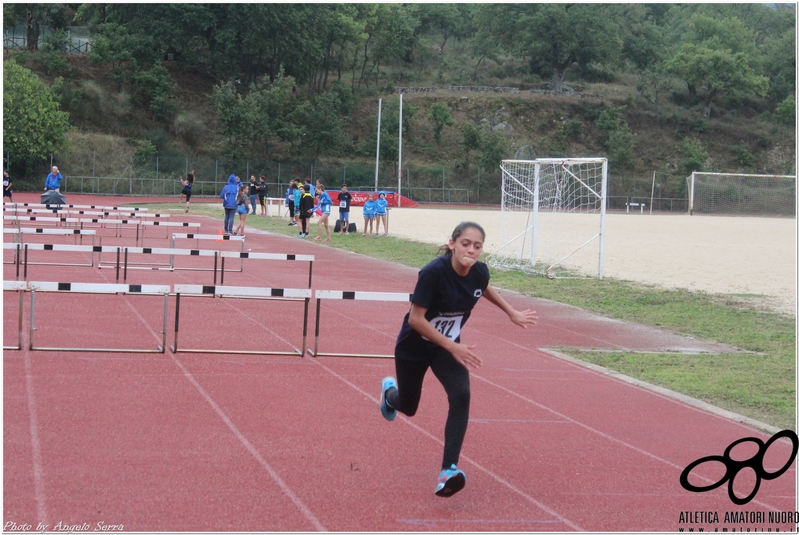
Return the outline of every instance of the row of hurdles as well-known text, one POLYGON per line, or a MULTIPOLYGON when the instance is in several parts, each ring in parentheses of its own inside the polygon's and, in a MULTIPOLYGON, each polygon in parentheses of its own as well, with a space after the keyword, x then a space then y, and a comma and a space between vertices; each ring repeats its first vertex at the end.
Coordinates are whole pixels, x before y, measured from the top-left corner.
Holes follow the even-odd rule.
POLYGON ((24 295, 30 294, 30 317, 27 350, 32 351, 139 353, 165 353, 167 332, 167 322, 170 295, 175 297, 174 343, 170 348, 173 353, 214 353, 270 355, 298 355, 302 358, 306 353, 315 357, 348 357, 393 358, 393 354, 323 353, 319 351, 319 341, 322 301, 327 300, 401 302, 411 302, 412 294, 404 293, 328 290, 318 290, 314 292, 309 288, 277 288, 187 284, 163 285, 143 285, 108 283, 80 283, 41 281, 7 281, 3 280, 3 292, 18 292, 17 345, 3 345, 4 350, 23 350, 24 295), (160 296, 164 299, 161 337, 161 344, 155 349, 125 348, 55 347, 36 346, 34 342, 36 297, 36 293, 62 293, 107 294, 130 296, 160 296), (230 298, 303 302, 303 323, 301 349, 294 347, 293 351, 224 349, 212 348, 182 348, 178 346, 180 318, 181 297, 210 298, 230 298), (307 346, 308 316, 311 297, 316 299, 315 339, 313 351, 307 346))
POLYGON ((16 264, 16 279, 20 280, 20 270, 24 267, 22 278, 28 280, 28 265, 52 265, 86 267, 95 267, 95 254, 97 254, 97 268, 116 268, 116 282, 119 282, 121 272, 123 276, 123 282, 127 282, 128 269, 207 271, 213 271, 213 284, 217 283, 217 272, 221 273, 221 284, 224 284, 225 259, 239 259, 239 269, 227 269, 228 272, 243 272, 244 259, 304 261, 309 261, 309 288, 312 281, 313 255, 304 255, 248 252, 244 251, 245 236, 230 236, 207 234, 173 233, 170 248, 148 247, 134 247, 122 245, 103 246, 94 244, 95 230, 69 229, 14 228, 3 230, 5 234, 15 235, 15 242, 3 242, 3 249, 14 251, 13 260, 8 261, 4 259, 4 264, 16 264), (90 254, 90 261, 85 263, 29 261, 29 251, 61 252, 90 254), (92 236, 92 245, 47 243, 24 243, 22 238, 25 234, 32 235, 54 235, 79 237, 92 236), (240 242, 240 251, 222 251, 215 249, 191 249, 175 247, 176 240, 194 240, 198 245, 201 240, 220 242, 240 242), (213 258, 213 267, 181 267, 176 265, 175 260, 176 256, 213 258), (131 262, 129 256, 135 254, 153 256, 169 256, 169 262, 131 262), (102 253, 115 255, 115 261, 103 263, 102 253))

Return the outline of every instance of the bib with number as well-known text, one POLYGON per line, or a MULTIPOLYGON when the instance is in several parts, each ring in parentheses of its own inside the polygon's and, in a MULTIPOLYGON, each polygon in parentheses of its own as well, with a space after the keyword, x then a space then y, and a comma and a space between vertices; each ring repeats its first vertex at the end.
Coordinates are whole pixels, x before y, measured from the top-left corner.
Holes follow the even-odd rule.
MULTIPOLYGON (((464 315, 442 315, 431 319, 430 322, 434 328, 450 340, 456 340, 459 338, 464 315)), ((422 338, 429 341, 427 338, 423 337, 422 338)))

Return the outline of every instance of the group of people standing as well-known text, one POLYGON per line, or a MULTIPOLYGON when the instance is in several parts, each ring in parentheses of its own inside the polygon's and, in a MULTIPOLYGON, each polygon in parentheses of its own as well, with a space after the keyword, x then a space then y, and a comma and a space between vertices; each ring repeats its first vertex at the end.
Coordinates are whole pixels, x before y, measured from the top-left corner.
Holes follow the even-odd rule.
POLYGON ((268 187, 264 176, 260 176, 260 180, 256 179, 255 175, 251 175, 249 184, 243 183, 238 176, 231 174, 228 179, 228 184, 220 191, 220 196, 223 200, 223 207, 225 211, 224 226, 224 235, 235 235, 244 236, 244 231, 246 220, 248 214, 266 216, 266 198, 268 194, 268 187), (239 224, 234 228, 235 216, 237 212, 239 216, 239 224), (261 210, 259 215, 256 207, 260 203, 261 210), (248 204, 252 207, 252 212, 249 211, 248 204))
MULTIPOLYGON (((315 187, 308 178, 303 184, 299 178, 291 181, 286 191, 285 200, 289 213, 289 226, 296 226, 300 227, 298 238, 308 238, 308 220, 315 214, 321 216, 317 222, 318 232, 315 241, 322 241, 322 228, 325 232, 324 241, 330 241, 330 234, 329 220, 333 203, 332 199, 321 182, 317 181, 315 187)), ((385 192, 380 192, 376 200, 374 194, 369 194, 363 209, 364 219, 363 237, 374 235, 379 236, 380 223, 382 222, 384 231, 382 235, 387 237, 387 213, 388 205, 385 192)), ((342 235, 349 235, 351 226, 349 220, 349 215, 353 197, 346 184, 342 184, 337 201, 339 206, 338 233, 342 235)))

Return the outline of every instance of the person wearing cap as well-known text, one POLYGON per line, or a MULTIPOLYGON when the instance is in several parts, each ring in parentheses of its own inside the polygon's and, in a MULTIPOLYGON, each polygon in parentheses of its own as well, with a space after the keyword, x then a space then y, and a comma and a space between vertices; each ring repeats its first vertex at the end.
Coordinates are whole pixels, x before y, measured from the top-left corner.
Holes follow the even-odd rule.
POLYGON ((44 187, 44 191, 54 190, 58 193, 60 190, 60 184, 63 179, 63 177, 60 173, 57 166, 53 166, 51 173, 47 175, 44 187))

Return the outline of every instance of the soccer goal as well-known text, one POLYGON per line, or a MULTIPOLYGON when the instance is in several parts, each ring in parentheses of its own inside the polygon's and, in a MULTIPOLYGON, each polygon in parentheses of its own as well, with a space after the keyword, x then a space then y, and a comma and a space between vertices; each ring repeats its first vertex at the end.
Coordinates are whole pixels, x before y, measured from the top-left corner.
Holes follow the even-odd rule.
POLYGON ((501 269, 519 269, 526 272, 544 274, 549 277, 592 274, 596 265, 597 276, 601 279, 603 275, 603 249, 607 183, 607 158, 566 158, 562 159, 537 159, 532 161, 506 160, 501 161, 502 182, 501 245, 489 256, 488 265, 501 269))
POLYGON ((687 178, 689 194, 689 213, 728 214, 770 216, 796 216, 796 177, 791 175, 770 175, 715 173, 694 172, 687 178))

